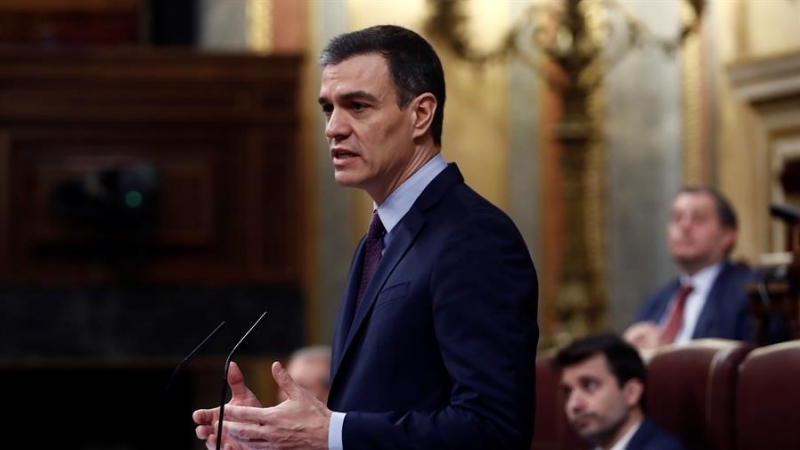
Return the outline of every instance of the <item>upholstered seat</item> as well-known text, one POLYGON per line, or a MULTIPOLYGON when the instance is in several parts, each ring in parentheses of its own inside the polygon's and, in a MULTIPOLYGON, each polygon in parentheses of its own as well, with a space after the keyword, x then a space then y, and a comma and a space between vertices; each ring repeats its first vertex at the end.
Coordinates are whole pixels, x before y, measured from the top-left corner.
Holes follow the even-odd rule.
POLYGON ((567 421, 564 406, 564 396, 559 386, 559 376, 552 368, 552 361, 555 353, 551 350, 539 352, 536 363, 536 410, 534 434, 531 450, 580 450, 589 448, 593 446, 582 440, 570 427, 567 421))
POLYGON ((743 362, 737 390, 736 425, 738 446, 738 450, 785 449, 800 449, 800 371, 800 339, 787 342, 761 347, 751 352, 743 362))
POLYGON ((719 339, 699 339, 684 345, 663 347, 653 354, 648 363, 648 378, 646 386, 646 411, 655 422, 681 439, 689 449, 718 450, 736 450, 735 419, 736 393, 739 365, 755 346, 743 342, 719 339))

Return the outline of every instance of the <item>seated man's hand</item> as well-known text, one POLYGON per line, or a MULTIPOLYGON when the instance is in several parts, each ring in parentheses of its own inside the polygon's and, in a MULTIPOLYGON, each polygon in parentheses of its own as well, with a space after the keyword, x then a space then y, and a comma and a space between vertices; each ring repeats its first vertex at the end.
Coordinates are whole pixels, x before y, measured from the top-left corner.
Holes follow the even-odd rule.
POLYGON ((653 322, 637 322, 626 329, 623 335, 624 339, 639 350, 652 350, 662 345, 662 341, 661 337, 663 329, 653 322))

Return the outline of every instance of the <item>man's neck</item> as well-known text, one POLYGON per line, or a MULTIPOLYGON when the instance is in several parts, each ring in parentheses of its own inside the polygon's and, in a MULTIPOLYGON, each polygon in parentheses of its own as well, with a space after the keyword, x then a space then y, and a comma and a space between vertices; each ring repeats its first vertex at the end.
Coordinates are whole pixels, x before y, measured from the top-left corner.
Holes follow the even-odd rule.
POLYGON ((627 437, 629 432, 640 425, 644 418, 643 414, 640 409, 636 408, 629 415, 625 421, 608 441, 600 445, 599 449, 606 450, 612 450, 623 438, 627 437))
POLYGON ((701 271, 707 268, 721 263, 725 261, 724 257, 723 259, 695 264, 683 264, 679 262, 679 266, 682 273, 687 276, 691 277, 695 275, 701 271))

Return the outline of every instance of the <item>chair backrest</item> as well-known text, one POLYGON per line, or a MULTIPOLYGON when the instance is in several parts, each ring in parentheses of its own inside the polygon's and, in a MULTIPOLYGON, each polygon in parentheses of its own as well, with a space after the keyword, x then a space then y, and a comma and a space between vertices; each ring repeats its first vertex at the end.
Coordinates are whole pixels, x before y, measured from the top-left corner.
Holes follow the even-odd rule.
POLYGON ((649 417, 682 440, 690 450, 736 450, 735 424, 736 390, 740 364, 753 349, 754 345, 738 341, 719 339, 696 339, 684 345, 662 347, 648 361, 648 377, 646 385, 646 411, 649 417))
POLYGON ((567 421, 564 406, 564 395, 559 387, 560 381, 559 376, 552 368, 552 361, 555 354, 553 350, 539 352, 536 362, 536 407, 534 433, 531 450, 579 450, 592 448, 592 445, 583 440, 572 430, 567 421))
POLYGON ((751 352, 743 362, 737 390, 736 430, 739 450, 770 449, 800 449, 800 389, 797 385, 800 381, 800 339, 787 342, 761 347, 751 352))

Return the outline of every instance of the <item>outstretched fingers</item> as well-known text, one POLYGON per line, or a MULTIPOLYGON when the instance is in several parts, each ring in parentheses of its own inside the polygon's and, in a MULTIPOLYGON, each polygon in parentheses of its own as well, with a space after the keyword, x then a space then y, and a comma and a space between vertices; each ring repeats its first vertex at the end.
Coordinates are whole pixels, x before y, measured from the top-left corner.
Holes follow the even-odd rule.
POLYGON ((281 363, 277 361, 273 363, 271 368, 273 377, 278 386, 286 395, 289 400, 294 400, 300 398, 304 391, 292 378, 281 364, 281 363))

